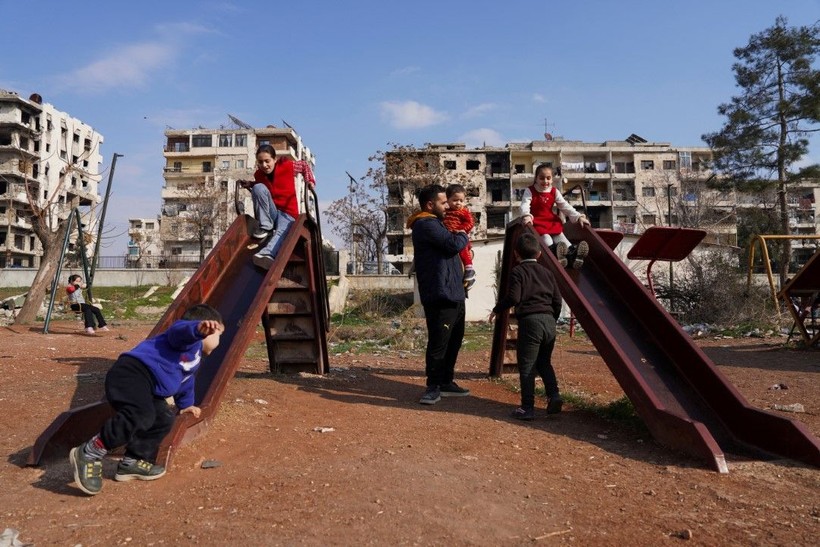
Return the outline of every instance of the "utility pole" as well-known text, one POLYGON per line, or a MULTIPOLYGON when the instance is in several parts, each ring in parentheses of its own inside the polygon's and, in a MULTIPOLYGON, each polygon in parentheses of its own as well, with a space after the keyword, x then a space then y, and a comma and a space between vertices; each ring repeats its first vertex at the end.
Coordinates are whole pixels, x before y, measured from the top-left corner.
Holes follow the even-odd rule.
POLYGON ((100 242, 102 238, 105 217, 110 195, 117 158, 123 156, 122 154, 114 153, 109 173, 109 177, 98 225, 98 230, 89 278, 87 281, 89 292, 91 289, 96 269, 99 259, 100 242))
POLYGON ((357 275, 356 266, 356 236, 354 224, 355 224, 354 196, 355 192, 356 180, 351 174, 346 171, 346 173, 350 180, 349 192, 350 204, 350 226, 351 256, 352 268, 351 275, 357 275))

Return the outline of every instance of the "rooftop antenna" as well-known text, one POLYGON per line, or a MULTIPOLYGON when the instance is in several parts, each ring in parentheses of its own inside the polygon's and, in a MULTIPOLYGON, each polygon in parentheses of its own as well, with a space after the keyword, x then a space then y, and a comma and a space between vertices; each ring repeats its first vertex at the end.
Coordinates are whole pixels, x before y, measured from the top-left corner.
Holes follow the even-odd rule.
POLYGON ((549 141, 553 140, 553 136, 549 129, 550 125, 554 128, 555 124, 553 123, 548 123, 548 119, 544 117, 544 136, 545 140, 549 141))
POLYGON ((282 120, 283 124, 287 127, 291 129, 295 129, 290 124, 283 119, 282 120))
POLYGON ((253 127, 232 115, 228 114, 229 119, 237 126, 244 129, 253 129, 253 127))

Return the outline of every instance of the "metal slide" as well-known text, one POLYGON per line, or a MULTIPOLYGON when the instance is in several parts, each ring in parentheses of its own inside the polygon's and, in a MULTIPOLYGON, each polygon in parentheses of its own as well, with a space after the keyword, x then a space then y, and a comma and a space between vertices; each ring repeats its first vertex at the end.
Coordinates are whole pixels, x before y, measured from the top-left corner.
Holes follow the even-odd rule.
MULTIPOLYGON (((158 463, 168 465, 174 449, 203 430, 215 414, 227 385, 239 366, 263 314, 288 265, 288 260, 277 260, 268 272, 255 267, 251 259, 255 250, 248 250, 251 230, 255 222, 251 217, 240 215, 224 235, 151 332, 148 337, 161 333, 190 306, 197 303, 206 303, 218 309, 223 317, 226 329, 221 338, 221 344, 212 354, 204 358, 196 379, 196 404, 203 409, 199 420, 188 414, 180 416, 159 449, 158 463)), ((67 454, 69 449, 97 433, 105 420, 113 414, 113 410, 104 400, 63 412, 36 440, 27 463, 36 466, 44 456, 67 454)), ((324 287, 324 269, 321 259, 321 239, 318 226, 303 213, 297 219, 284 240, 279 256, 307 264, 313 278, 319 278, 319 288, 324 287)), ((324 326, 326 320, 323 303, 319 302, 314 309, 315 319, 324 326)), ((322 292, 314 290, 314 298, 322 292)))
MULTIPOLYGON (((753 408, 679 326, 604 241, 599 233, 567 223, 565 227, 567 236, 574 242, 586 239, 591 249, 581 271, 563 269, 553 254, 545 249, 539 260, 554 273, 563 297, 656 440, 665 445, 706 461, 715 471, 728 472, 725 454, 764 459, 776 456, 789 458, 820 467, 820 442, 800 423, 766 411, 753 408)), ((506 316, 497 320, 491 357, 491 374, 499 376, 504 369, 504 350, 508 349, 507 330, 509 320, 506 316)), ((505 288, 513 263, 513 244, 521 230, 532 229, 514 221, 507 229, 500 286, 505 288)))

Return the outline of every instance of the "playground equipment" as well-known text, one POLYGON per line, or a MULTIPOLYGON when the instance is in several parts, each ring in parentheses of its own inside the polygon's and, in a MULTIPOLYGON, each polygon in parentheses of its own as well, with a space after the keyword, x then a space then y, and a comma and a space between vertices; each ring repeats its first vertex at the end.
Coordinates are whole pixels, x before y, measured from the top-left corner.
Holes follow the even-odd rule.
POLYGON ((784 302, 787 309, 794 319, 794 325, 792 331, 798 329, 806 346, 811 347, 817 345, 820 340, 820 326, 817 321, 817 314, 820 309, 820 251, 817 251, 812 257, 784 286, 778 295, 784 302))
POLYGON ((772 240, 802 240, 811 239, 815 240, 820 239, 820 235, 808 235, 758 235, 753 237, 749 245, 749 255, 747 285, 747 293, 751 288, 752 278, 752 274, 754 266, 755 250, 759 245, 760 248, 761 258, 765 267, 765 271, 769 284, 772 301, 776 310, 780 310, 777 293, 776 289, 768 251, 767 241, 772 240))
POLYGON ((71 212, 68 218, 68 227, 65 234, 55 276, 52 282, 49 299, 44 322, 43 333, 47 334, 50 323, 55 301, 61 276, 66 253, 70 242, 70 238, 76 222, 77 235, 77 239, 80 249, 79 255, 80 255, 83 267, 84 277, 87 283, 87 289, 89 301, 93 303, 93 298, 91 290, 93 282, 93 274, 90 273, 85 244, 85 234, 83 230, 79 208, 74 208, 71 212))
POLYGON ((652 265, 657 261, 677 262, 688 256, 693 251, 706 235, 706 231, 694 229, 675 227, 653 227, 648 228, 628 252, 627 258, 634 260, 650 260, 646 272, 649 291, 654 295, 656 295, 651 274, 652 265))
MULTIPOLYGON (((728 472, 726 453, 756 458, 767 458, 778 455, 820 467, 820 442, 800 423, 751 406, 692 340, 595 231, 567 223, 564 230, 572 242, 587 241, 590 249, 582 269, 569 271, 561 267, 554 255, 545 248, 539 259, 554 275, 562 295, 652 434, 660 443, 706 462, 713 469, 722 473, 728 472)), ((496 319, 489 374, 496 377, 514 369, 514 364, 505 363, 505 353, 514 347, 508 339, 509 315, 503 314, 496 319)), ((514 261, 513 246, 520 232, 533 229, 515 220, 506 230, 499 290, 506 290, 514 261)))
MULTIPOLYGON (((286 236, 274 265, 267 271, 254 267, 251 259, 255 250, 248 247, 254 241, 250 235, 256 227, 256 220, 246 215, 239 215, 148 336, 163 332, 194 303, 207 303, 221 312, 225 326, 219 347, 211 354, 203 358, 196 380, 195 404, 201 408, 200 418, 185 414, 178 417, 171 431, 160 446, 157 462, 161 465, 170 465, 174 450, 204 432, 215 415, 228 384, 240 365, 260 319, 264 327, 270 366, 272 371, 307 371, 321 375, 329 370, 326 334, 329 328, 329 312, 317 199, 313 189, 305 185, 301 213, 286 236)), ((27 463, 36 466, 44 456, 65 455, 70 448, 91 437, 114 412, 109 404, 104 400, 64 412, 36 439, 27 463)))

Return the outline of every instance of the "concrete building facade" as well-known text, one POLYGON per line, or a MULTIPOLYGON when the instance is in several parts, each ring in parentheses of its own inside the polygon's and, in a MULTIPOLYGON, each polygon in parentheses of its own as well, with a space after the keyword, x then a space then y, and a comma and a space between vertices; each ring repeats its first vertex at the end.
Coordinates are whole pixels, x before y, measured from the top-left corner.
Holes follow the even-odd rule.
MULTIPOLYGON (((35 93, 27 100, 10 91, 0 90, 0 267, 38 267, 42 249, 39 239, 34 235, 28 205, 31 199, 48 212, 48 222, 56 231, 57 220, 66 218, 74 208, 79 208, 84 229, 93 235, 96 231, 96 206, 101 200, 98 189, 102 161, 101 148, 104 138, 90 126, 46 103, 35 93)), ((87 252, 93 254, 93 246, 88 245, 87 252)))
POLYGON ((165 131, 163 179, 161 212, 155 222, 145 219, 130 219, 128 256, 130 263, 136 267, 181 267, 197 264, 214 246, 237 216, 237 210, 251 211, 250 193, 237 187, 237 180, 251 179, 255 170, 255 151, 260 145, 269 144, 276 149, 278 157, 285 156, 295 160, 304 160, 314 165, 315 159, 309 148, 303 145, 301 138, 292 128, 279 128, 272 126, 257 129, 236 120, 237 128, 173 130, 165 131), (152 246, 145 246, 150 239, 152 246))

